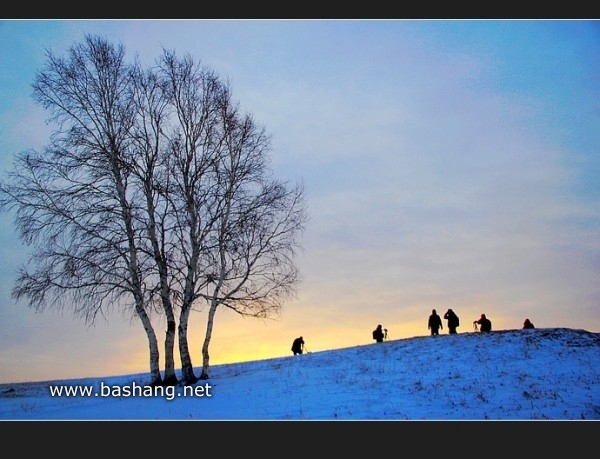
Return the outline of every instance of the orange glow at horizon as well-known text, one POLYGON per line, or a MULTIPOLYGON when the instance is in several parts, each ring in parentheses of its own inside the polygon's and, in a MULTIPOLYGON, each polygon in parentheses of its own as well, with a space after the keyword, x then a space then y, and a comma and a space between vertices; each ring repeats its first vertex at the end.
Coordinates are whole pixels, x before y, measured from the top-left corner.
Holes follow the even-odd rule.
MULTIPOLYGON (((213 333, 209 349, 210 366, 283 357, 292 357, 291 346, 293 339, 299 336, 304 336, 306 352, 317 352, 373 344, 371 332, 380 322, 388 331, 388 340, 395 340, 429 335, 426 321, 432 308, 423 310, 423 317, 404 322, 380 320, 370 320, 368 310, 358 317, 335 323, 324 335, 322 327, 310 320, 306 321, 298 320, 294 326, 290 326, 290 320, 263 320, 249 317, 245 318, 223 311, 217 312, 213 333)), ((202 363, 202 346, 205 330, 203 320, 205 315, 198 313, 193 316, 188 329, 189 344, 194 370, 198 376, 202 363)), ((138 333, 135 345, 139 350, 126 360, 132 365, 128 368, 136 368, 133 372, 148 372, 148 353, 145 338, 138 333)), ((459 333, 473 332, 472 321, 479 317, 479 313, 460 313, 461 325, 458 330, 459 333)), ((159 342, 161 357, 160 363, 161 373, 164 369, 163 343, 159 342)), ((180 368, 179 352, 176 344, 175 355, 175 368, 180 368)), ((493 317, 494 329, 499 329, 501 321, 499 317, 493 317)), ((300 309, 289 311, 290 316, 303 315, 300 309)), ((443 319, 443 328, 441 334, 447 334, 446 320, 443 319)), ((127 374, 127 366, 124 361, 120 367, 127 374)), ((507 328, 520 328, 520 323, 515 322, 514 326, 507 328)), ((437 309, 442 318, 445 310, 437 309)))

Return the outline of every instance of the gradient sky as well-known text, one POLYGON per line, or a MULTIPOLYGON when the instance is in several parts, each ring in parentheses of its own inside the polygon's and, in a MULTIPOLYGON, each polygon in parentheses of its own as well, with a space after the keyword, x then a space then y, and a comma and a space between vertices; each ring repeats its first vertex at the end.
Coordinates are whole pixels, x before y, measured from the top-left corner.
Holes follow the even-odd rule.
MULTIPOLYGON (((102 35, 114 44, 123 43, 131 60, 137 54, 148 66, 166 49, 190 54, 230 82, 234 98, 273 136, 272 166, 279 179, 304 182, 310 217, 297 261, 303 277, 297 297, 284 305, 281 316, 270 320, 243 318, 223 309, 217 314, 211 348, 211 365, 289 355, 292 340, 302 334, 309 352, 372 343, 371 331, 379 322, 389 329, 390 339, 427 335, 427 319, 433 307, 441 314, 451 306, 461 318, 459 333, 470 332, 472 321, 485 312, 496 330, 519 328, 527 316, 539 327, 566 327, 600 332, 600 22, 584 20, 263 20, 0 20, 0 173, 6 173, 16 152, 47 145, 50 128, 45 125, 46 114, 31 100, 31 85, 44 64, 47 48, 60 56, 87 33, 102 35)), ((11 213, 0 214, 0 383, 125 374, 149 370, 147 342, 140 322, 115 313, 89 327, 67 311, 36 313, 10 296, 18 266, 28 260, 29 250, 17 238, 11 213)), ((193 364, 200 367, 206 315, 200 310, 194 314, 189 327, 193 364)), ((158 337, 162 336, 163 324, 157 324, 158 337)))

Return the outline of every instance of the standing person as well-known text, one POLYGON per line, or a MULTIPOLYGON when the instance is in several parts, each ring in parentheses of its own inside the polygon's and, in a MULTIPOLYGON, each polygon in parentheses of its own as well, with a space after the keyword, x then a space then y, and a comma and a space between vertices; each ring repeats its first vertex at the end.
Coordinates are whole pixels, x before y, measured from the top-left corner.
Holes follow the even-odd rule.
POLYGON ((458 317, 453 310, 449 308, 444 315, 444 319, 446 319, 449 332, 449 334, 456 334, 457 332, 456 330, 459 325, 459 319, 458 317))
POLYGON ((298 338, 294 339, 291 349, 294 355, 302 354, 304 349, 304 344, 305 344, 302 336, 298 337, 298 338))
POLYGON ((473 324, 479 324, 480 326, 479 328, 481 332, 490 332, 492 328, 492 326, 491 322, 488 318, 487 319, 485 314, 481 314, 481 315, 480 319, 474 321, 473 324))
POLYGON ((433 309, 431 315, 429 316, 428 323, 428 328, 431 332, 431 335, 439 335, 439 329, 443 329, 441 318, 437 313, 435 309, 433 309))
POLYGON ((372 334, 374 341, 375 339, 377 343, 379 343, 383 342, 385 336, 381 325, 380 323, 375 330, 373 330, 372 334))
POLYGON ((526 318, 523 324, 523 329, 533 329, 535 328, 534 324, 529 320, 531 319, 526 318))

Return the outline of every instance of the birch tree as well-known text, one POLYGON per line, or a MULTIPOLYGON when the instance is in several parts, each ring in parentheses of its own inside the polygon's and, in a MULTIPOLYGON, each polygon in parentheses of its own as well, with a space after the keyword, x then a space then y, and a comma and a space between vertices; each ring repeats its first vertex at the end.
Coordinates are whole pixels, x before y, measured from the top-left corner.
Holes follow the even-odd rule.
POLYGON ((203 363, 200 379, 208 379, 210 357, 209 348, 218 308, 225 307, 242 316, 266 318, 278 315, 284 302, 294 295, 299 281, 299 274, 293 259, 299 247, 298 238, 307 219, 303 187, 299 184, 293 186, 273 178, 269 166, 270 138, 263 127, 257 125, 252 116, 242 112, 229 96, 222 99, 218 114, 221 134, 218 175, 217 179, 219 202, 214 216, 216 220, 207 249, 205 270, 210 273, 209 293, 204 297, 209 306, 202 350, 203 363))
POLYGON ((133 80, 137 119, 135 124, 131 129, 132 141, 130 147, 130 166, 131 174, 140 191, 142 211, 141 215, 140 227, 145 229, 140 240, 140 250, 153 261, 152 268, 147 274, 148 278, 147 285, 153 285, 164 315, 166 323, 164 347, 164 372, 163 385, 175 385, 178 381, 175 370, 174 348, 175 344, 177 317, 172 298, 173 291, 170 284, 169 258, 174 250, 169 237, 171 217, 168 194, 170 177, 170 159, 169 138, 164 135, 164 131, 169 125, 169 106, 164 87, 160 79, 152 69, 142 70, 136 65, 133 80))
POLYGON ((37 76, 33 85, 33 99, 49 112, 49 121, 56 126, 49 145, 41 152, 27 151, 17 155, 12 173, 0 185, 0 209, 14 210, 16 227, 22 240, 33 248, 30 264, 20 269, 12 293, 15 299, 27 299, 29 305, 37 310, 53 307, 68 308, 92 324, 98 314, 105 314, 110 308, 131 309, 140 320, 148 338, 151 384, 161 384, 158 343, 151 319, 155 288, 146 282, 147 273, 152 271, 154 264, 140 249, 143 232, 139 190, 130 182, 133 159, 130 155, 131 132, 137 121, 132 68, 124 62, 125 51, 122 45, 115 47, 98 37, 87 36, 84 42, 73 46, 64 59, 47 52, 47 65, 37 76))
POLYGON ((196 382, 188 340, 188 324, 193 305, 197 303, 198 293, 208 282, 202 257, 216 220, 214 213, 220 198, 216 182, 219 165, 219 132, 216 126, 216 110, 226 89, 212 70, 201 67, 189 55, 179 59, 174 52, 164 51, 160 63, 159 70, 173 114, 172 128, 168 135, 170 140, 170 175, 167 193, 173 219, 169 226, 173 229, 171 236, 175 248, 170 257, 173 291, 173 297, 177 298, 179 309, 178 340, 181 363, 182 380, 188 384, 196 382))
POLYGON ((278 314, 285 300, 295 293, 300 278, 293 260, 307 216, 302 185, 291 185, 273 178, 268 164, 272 141, 264 129, 234 103, 230 89, 216 74, 187 55, 181 58, 164 49, 155 66, 143 70, 139 63, 125 64, 123 46, 114 47, 103 38, 87 36, 84 43, 72 47, 66 60, 48 54, 48 65, 34 80, 34 99, 50 112, 49 120, 57 126, 49 145, 42 152, 26 151, 17 155, 14 168, 0 185, 0 210, 15 210, 16 225, 22 239, 34 248, 30 263, 20 270, 12 295, 17 299, 26 298, 33 308, 66 307, 91 322, 114 307, 138 317, 148 337, 151 384, 177 384, 173 352, 177 338, 183 384, 197 382, 188 341, 191 312, 206 313, 200 379, 209 376, 209 346, 215 327, 216 310, 224 306, 243 316, 267 318, 278 314), (160 354, 152 317, 158 314, 165 322, 164 379, 160 371, 160 354))
POLYGON ((178 330, 183 380, 188 384, 196 381, 188 343, 188 321, 193 310, 207 306, 206 326, 202 349, 202 379, 209 378, 209 347, 215 324, 215 315, 219 306, 227 307, 243 316, 265 318, 277 315, 284 301, 294 294, 299 281, 298 271, 294 263, 295 252, 299 247, 298 239, 307 218, 302 185, 292 186, 272 178, 269 167, 271 140, 264 128, 256 124, 251 116, 242 112, 233 100, 230 88, 211 71, 203 68, 189 56, 178 58, 174 52, 164 52, 160 67, 169 91, 169 98, 176 112, 177 128, 172 140, 173 175, 170 181, 169 197, 176 209, 177 247, 182 249, 181 256, 173 258, 181 262, 176 271, 180 276, 171 285, 179 285, 180 313, 178 330))

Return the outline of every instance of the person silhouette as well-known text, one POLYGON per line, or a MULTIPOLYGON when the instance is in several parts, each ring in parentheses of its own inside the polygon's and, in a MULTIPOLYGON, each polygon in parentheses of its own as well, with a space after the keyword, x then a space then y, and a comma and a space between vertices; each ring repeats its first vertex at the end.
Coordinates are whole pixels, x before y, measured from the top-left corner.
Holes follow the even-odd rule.
POLYGON ((449 308, 444 315, 444 319, 448 320, 447 321, 447 325, 449 332, 449 334, 456 334, 458 330, 456 330, 459 325, 459 319, 458 317, 453 310, 449 308))
POLYGON ((438 315, 435 309, 433 309, 431 315, 429 316, 428 323, 428 328, 430 331, 432 336, 435 335, 439 335, 439 329, 443 329, 441 317, 438 315))
POLYGON ((533 323, 531 322, 529 318, 526 318, 523 324, 523 329, 534 329, 535 327, 533 323))
POLYGON ((382 326, 380 323, 372 333, 373 339, 378 343, 379 343, 383 342, 385 335, 383 331, 382 326))
POLYGON ((491 321, 487 318, 485 314, 482 313, 480 319, 474 321, 473 324, 479 324, 480 326, 479 328, 481 332, 490 332, 492 328, 492 326, 491 321))
POLYGON ((302 336, 298 337, 298 338, 294 339, 291 349, 294 355, 302 354, 304 349, 304 344, 305 344, 302 336))

